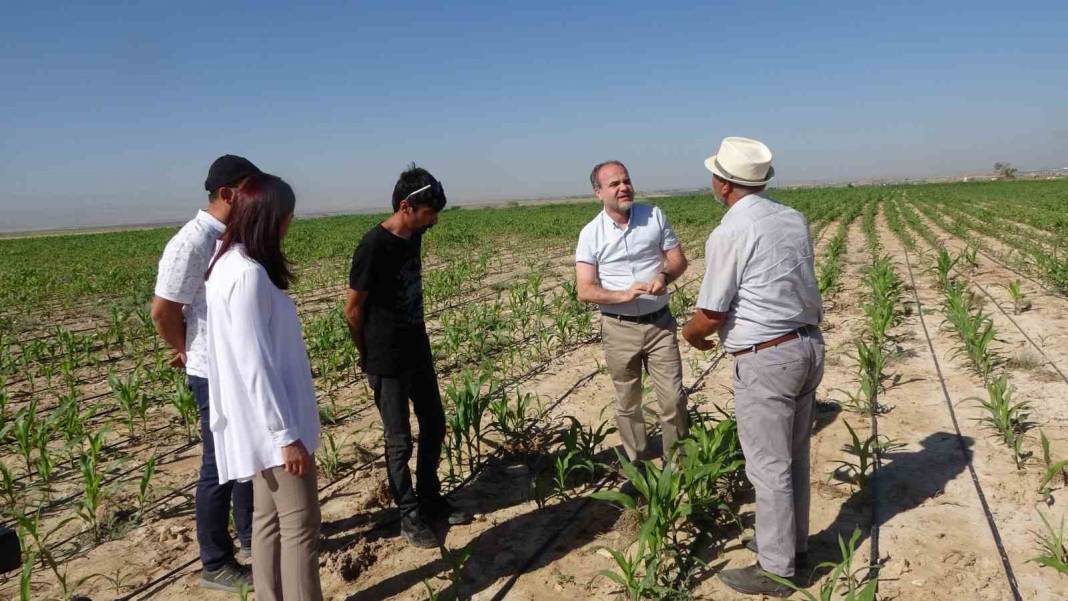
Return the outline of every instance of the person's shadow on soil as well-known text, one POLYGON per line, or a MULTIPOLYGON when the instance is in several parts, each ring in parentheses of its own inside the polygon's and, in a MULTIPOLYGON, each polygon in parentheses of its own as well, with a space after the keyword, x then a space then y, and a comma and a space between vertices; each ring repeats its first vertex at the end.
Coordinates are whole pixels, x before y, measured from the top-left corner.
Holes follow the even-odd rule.
MULTIPOLYGON (((956 434, 947 432, 937 432, 929 435, 921 441, 919 451, 891 451, 883 456, 883 463, 869 488, 855 492, 845 501, 834 521, 824 530, 811 536, 809 544, 809 565, 814 566, 822 562, 837 562, 841 560, 838 544, 839 537, 848 542, 855 528, 861 531, 858 546, 870 536, 873 522, 883 526, 898 515, 917 508, 928 500, 940 496, 947 485, 964 471, 971 459, 973 439, 963 436, 963 450, 956 434), (876 511, 874 517, 872 510, 873 492, 876 511)), ((810 586, 830 570, 822 569, 798 574, 799 585, 810 586)))
MULTIPOLYGON (((506 520, 480 533, 464 547, 470 554, 462 570, 463 577, 437 593, 442 599, 453 598, 464 599, 484 590, 503 577, 513 576, 498 595, 500 599, 520 575, 553 562, 612 530, 621 512, 614 505, 576 496, 567 500, 552 503, 506 520)), ((533 473, 505 463, 498 466, 489 466, 471 483, 458 492, 457 497, 462 505, 485 515, 528 501, 533 473)), ((421 582, 449 573, 453 567, 442 557, 417 568, 387 578, 349 596, 345 601, 367 601, 385 599, 419 586, 421 582)), ((615 456, 605 451, 596 456, 598 461, 607 462, 615 456)), ((443 526, 438 539, 445 540, 448 526, 443 526)), ((460 549, 453 548, 450 552, 454 556, 460 549)))

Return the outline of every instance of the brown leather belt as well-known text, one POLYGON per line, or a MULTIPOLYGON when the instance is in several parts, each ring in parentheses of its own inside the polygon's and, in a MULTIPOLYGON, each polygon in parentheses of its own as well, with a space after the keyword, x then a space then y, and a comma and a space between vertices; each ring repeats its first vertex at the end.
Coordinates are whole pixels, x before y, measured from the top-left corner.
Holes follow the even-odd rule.
POLYGON ((754 351, 758 351, 773 347, 788 341, 796 339, 800 337, 799 331, 794 331, 767 341, 736 352, 731 353, 735 357, 749 353, 754 351))

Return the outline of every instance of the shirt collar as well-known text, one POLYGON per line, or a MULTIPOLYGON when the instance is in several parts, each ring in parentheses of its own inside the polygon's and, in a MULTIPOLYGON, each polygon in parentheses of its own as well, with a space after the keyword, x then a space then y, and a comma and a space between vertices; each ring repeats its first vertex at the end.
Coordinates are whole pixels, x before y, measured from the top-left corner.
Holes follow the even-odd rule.
POLYGON ((747 206, 751 204, 761 197, 759 193, 752 193, 743 197, 728 209, 728 212, 734 211, 741 212, 747 206), (754 199, 751 202, 750 199, 754 199))
POLYGON ((220 235, 224 233, 226 228, 226 225, 208 212, 202 209, 198 211, 195 219, 215 230, 220 235))
POLYGON ((613 219, 608 215, 606 210, 602 209, 601 216, 603 220, 616 230, 621 231, 626 231, 630 229, 634 214, 634 206, 633 203, 630 212, 629 210, 628 221, 626 227, 621 226, 613 219))

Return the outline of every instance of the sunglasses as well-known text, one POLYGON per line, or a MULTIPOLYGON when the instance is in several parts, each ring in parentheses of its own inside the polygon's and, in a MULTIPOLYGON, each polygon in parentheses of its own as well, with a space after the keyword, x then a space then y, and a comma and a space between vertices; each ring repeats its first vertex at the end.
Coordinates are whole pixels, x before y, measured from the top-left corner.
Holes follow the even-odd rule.
POLYGON ((443 184, 439 181, 435 181, 430 184, 416 190, 407 195, 403 200, 410 200, 414 196, 428 190, 432 190, 440 195, 444 196, 443 184))

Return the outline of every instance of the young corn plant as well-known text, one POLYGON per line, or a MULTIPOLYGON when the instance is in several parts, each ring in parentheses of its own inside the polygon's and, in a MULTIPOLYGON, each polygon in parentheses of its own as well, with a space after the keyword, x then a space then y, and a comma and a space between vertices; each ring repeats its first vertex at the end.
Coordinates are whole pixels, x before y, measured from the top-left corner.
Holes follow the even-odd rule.
POLYGON ((861 534, 860 529, 855 529, 848 543, 839 535, 838 539, 841 558, 839 562, 824 562, 817 566, 817 572, 829 568, 829 573, 818 589, 818 596, 800 587, 790 580, 768 572, 764 572, 769 578, 802 594, 807 601, 832 601, 837 593, 839 601, 875 601, 878 584, 878 579, 871 576, 878 571, 878 566, 860 566, 854 570, 853 563, 856 553, 856 546, 861 534))
POLYGON ((958 262, 969 267, 970 269, 974 269, 978 268, 978 250, 976 246, 970 244, 963 249, 962 249, 958 257, 958 262))
POLYGON ((844 422, 850 436, 850 441, 843 445, 842 450, 854 458, 850 460, 837 460, 833 462, 839 465, 833 470, 832 475, 837 480, 851 484, 862 490, 867 489, 874 467, 877 456, 906 446, 884 436, 877 437, 873 435, 862 441, 857 433, 848 422, 844 422))
POLYGON ((157 457, 155 454, 146 462, 140 478, 136 497, 138 504, 138 522, 143 521, 144 517, 144 511, 150 495, 152 486, 151 482, 156 472, 157 457))
POLYGON ((178 374, 174 380, 175 391, 170 398, 170 403, 174 407, 185 430, 187 440, 191 443, 196 441, 199 433, 197 429, 199 412, 194 394, 187 384, 185 378, 178 374))
POLYGON ((612 554, 621 572, 601 572, 607 577, 623 586, 628 595, 639 594, 635 599, 650 598, 662 599, 679 594, 674 588, 692 557, 682 542, 683 530, 694 508, 685 492, 684 473, 675 469, 674 461, 667 461, 663 469, 650 462, 644 462, 640 468, 619 455, 623 472, 645 503, 640 506, 634 497, 619 491, 602 491, 592 494, 593 498, 617 503, 626 509, 638 512, 643 522, 638 534, 638 553, 631 559, 619 553, 612 554))
POLYGON ((1062 518, 1058 527, 1054 529, 1047 518, 1042 512, 1038 512, 1044 526, 1044 531, 1035 534, 1038 545, 1039 555, 1029 560, 1043 567, 1052 568, 1063 574, 1068 574, 1068 546, 1066 546, 1066 540, 1064 528, 1064 519, 1062 518))
POLYGON ((934 270, 939 288, 946 291, 952 280, 952 271, 961 257, 952 256, 945 247, 939 247, 935 260, 934 270))
POLYGON ((1053 502, 1052 491, 1053 493, 1053 480, 1059 475, 1061 478, 1063 486, 1068 486, 1068 459, 1057 461, 1053 461, 1050 446, 1050 442, 1044 433, 1040 430, 1040 445, 1042 450, 1044 471, 1038 490, 1040 500, 1048 506, 1052 506, 1053 502))
POLYGON ((318 463, 323 472, 324 477, 329 481, 333 481, 336 477, 339 471, 341 460, 339 447, 333 433, 325 430, 322 437, 322 443, 319 452, 318 463))
POLYGON ((100 540, 101 532, 98 517, 98 511, 103 500, 103 473, 99 468, 100 454, 104 443, 106 431, 102 430, 88 436, 86 440, 87 446, 79 457, 79 466, 82 478, 83 495, 77 506, 77 513, 96 540, 100 540))
POLYGON ((454 436, 458 433, 463 441, 466 453, 469 472, 475 472, 481 453, 481 449, 484 433, 484 419, 491 400, 498 394, 499 384, 488 371, 476 376, 469 370, 465 370, 459 383, 454 382, 447 387, 446 394, 450 402, 452 411, 449 421, 450 425, 455 429, 454 436), (484 392, 483 387, 488 387, 484 392))
POLYGON ((514 398, 514 402, 510 402, 507 395, 502 394, 491 402, 489 408, 492 418, 489 428, 502 436, 505 451, 511 454, 526 455, 535 452, 541 446, 540 442, 543 437, 542 429, 537 426, 544 412, 537 401, 537 397, 531 393, 524 393, 517 391, 514 398))
POLYGON ((734 418, 726 414, 726 418, 717 422, 704 414, 693 411, 688 436, 677 443, 675 458, 683 477, 683 486, 696 514, 708 517, 710 513, 728 510, 723 499, 723 490, 735 484, 744 466, 744 459, 738 434, 737 423, 734 418))
POLYGON ((976 400, 988 414, 981 418, 976 418, 987 428, 993 431, 1012 452, 1017 468, 1021 469, 1026 455, 1022 449, 1026 433, 1034 426, 1029 419, 1030 404, 1026 401, 1014 402, 1012 398, 1013 389, 1006 376, 1002 375, 987 382, 988 399, 972 397, 967 400, 976 400))
POLYGON ((16 414, 12 424, 12 431, 19 452, 25 464, 27 475, 33 471, 33 452, 36 448, 37 434, 37 397, 31 397, 29 404, 19 410, 16 414))
POLYGON ((1019 314, 1031 308, 1032 304, 1027 298, 1022 289, 1022 282, 1018 279, 1007 284, 1006 289, 1010 296, 1013 303, 1013 308, 1014 314, 1019 314))
POLYGON ((108 378, 109 384, 120 406, 125 412, 125 421, 130 435, 132 436, 136 421, 141 420, 143 429, 147 431, 147 421, 148 397, 141 389, 141 382, 136 369, 132 371, 124 378, 120 378, 112 368, 109 372, 108 378))

